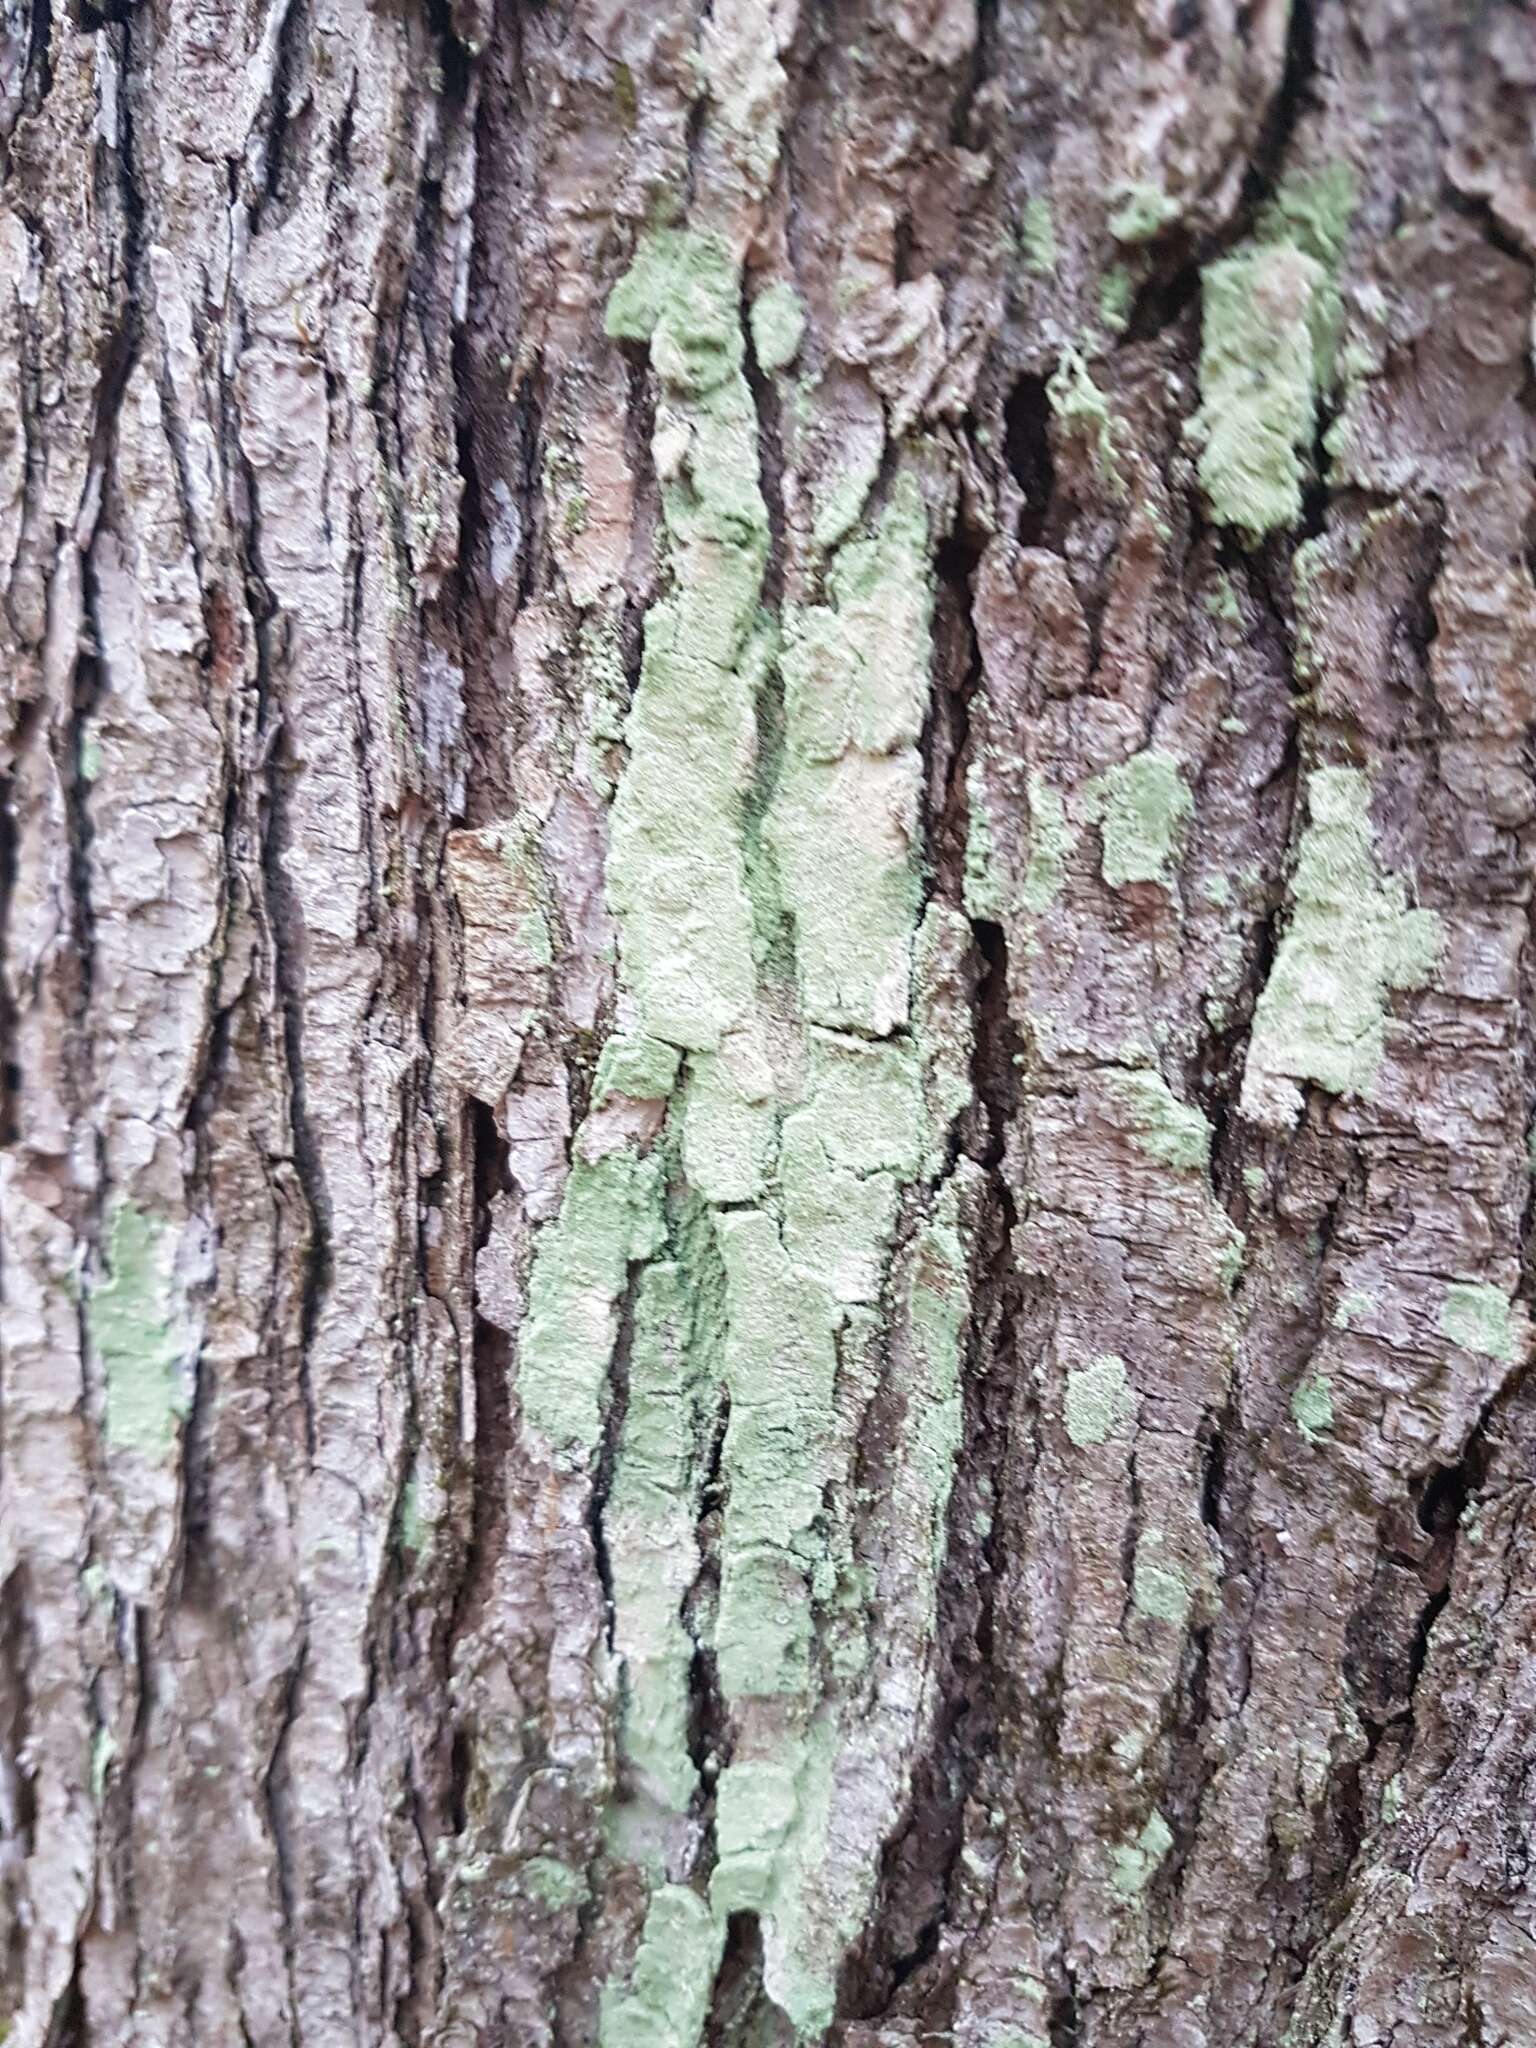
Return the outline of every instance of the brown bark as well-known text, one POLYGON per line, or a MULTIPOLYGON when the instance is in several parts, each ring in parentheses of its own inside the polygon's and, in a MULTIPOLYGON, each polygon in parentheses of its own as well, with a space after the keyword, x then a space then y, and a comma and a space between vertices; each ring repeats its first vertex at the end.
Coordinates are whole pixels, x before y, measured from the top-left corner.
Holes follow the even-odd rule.
POLYGON ((1536 17, 1508 0, 653 0, 130 0, 37 4, 0 18, 0 1126, 0 2036, 25 2048, 242 2043, 954 2048, 1515 2048, 1536 2038, 1536 1931, 1530 1899, 1535 1415, 1528 1378, 1536 609, 1531 372, 1536 17))

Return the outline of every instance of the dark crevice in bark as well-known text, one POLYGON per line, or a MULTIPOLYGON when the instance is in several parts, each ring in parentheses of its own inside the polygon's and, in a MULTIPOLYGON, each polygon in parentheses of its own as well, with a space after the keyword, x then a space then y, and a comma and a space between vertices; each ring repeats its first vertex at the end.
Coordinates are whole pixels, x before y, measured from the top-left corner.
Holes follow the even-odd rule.
POLYGON ((600 1590, 605 1644, 611 1654, 614 1650, 614 1579, 604 1520, 612 1489, 615 1467, 629 1404, 631 1359, 634 1335, 634 1286, 639 1267, 632 1266, 620 1309, 618 1329, 608 1371, 600 1441, 592 1473, 585 1518, 600 1590))
POLYGON ((696 1536, 699 1548, 699 1568, 683 1603, 684 1621, 697 1646, 689 1668, 689 1721, 687 1735, 690 1758, 699 1774, 702 1791, 700 1824, 712 1842, 717 1772, 729 1760, 732 1749, 730 1719, 719 1680, 718 1659, 700 1619, 718 1609, 724 1446, 730 1419, 730 1393, 721 1389, 703 1454, 696 1536))
MULTIPOLYGON (((0 1147, 14 1144, 16 1135, 15 1100, 22 1079, 15 1055, 17 1014, 11 983, 9 956, 12 913, 18 877, 18 855, 15 806, 16 788, 14 776, 0 774, 0 1147)), ((39 705, 35 701, 19 708, 10 742, 13 759, 25 754, 34 740, 42 716, 39 705)))
POLYGON ((17 1910, 19 1869, 35 1850, 36 1800, 29 1755, 33 1715, 30 1675, 38 1652, 31 1624, 31 1605, 22 1569, 14 1568, 0 1586, 0 1910, 0 1924, 4 1930, 4 1946, 0 1950, 4 1983, 19 1984, 23 1978, 27 1932, 17 1910))
POLYGON ((963 774, 969 758, 971 707, 982 682, 982 664, 974 620, 972 590, 983 547, 977 537, 952 532, 936 551, 931 700, 919 748, 927 767, 928 804, 927 835, 940 885, 952 901, 962 896, 969 813, 963 774))
POLYGON ((293 111, 296 86, 309 25, 309 10, 304 0, 288 0, 278 32, 273 77, 266 108, 260 185, 250 209, 251 234, 259 234, 267 224, 268 210, 281 214, 289 199, 290 172, 294 194, 302 186, 302 172, 290 159, 296 154, 294 128, 302 125, 302 115, 296 123, 293 111))
POLYGON ((997 60, 999 0, 975 0, 975 32, 968 55, 965 79, 954 101, 949 127, 949 140, 953 145, 975 149, 984 147, 989 126, 982 97, 988 81, 995 71, 997 60))
MULTIPOLYGON (((1008 962, 1005 935, 994 923, 973 926, 985 966, 974 999, 977 1030, 974 1076, 986 1126, 979 1160, 992 1169, 993 1202, 986 1217, 962 1379, 964 1419, 938 1589, 935 1661, 938 1695, 931 1746, 913 1770, 911 1806, 882 1859, 877 1901, 864 1946, 850 1957, 839 1988, 838 2011, 843 2017, 875 2021, 891 2013, 904 1986, 915 1983, 937 1955, 953 1906, 956 1872, 966 1841, 967 1812, 999 1741, 994 1600, 1004 1553, 996 1517, 1008 1458, 1013 1381, 1008 1366, 1018 1307, 1018 1280, 1012 1257, 1015 1205, 1001 1167, 1006 1129, 1019 1112, 1019 1043, 1007 996, 1008 962)), ((867 1446, 861 1448, 860 1486, 868 1483, 867 1446)), ((934 1994, 925 1986, 925 2013, 934 1994)))
POLYGON ((728 1920, 725 1943, 703 2035, 705 2048, 740 2048, 749 2040, 770 2048, 780 2030, 779 2017, 763 1988, 763 1952, 760 1927, 756 1914, 733 1913, 728 1920))
MULTIPOLYGON (((305 992, 303 968, 304 944, 302 914, 295 904, 285 868, 285 805, 281 793, 293 774, 287 757, 287 728, 279 711, 263 792, 262 863, 272 936, 294 1168, 304 1197, 307 1232, 299 1251, 302 1267, 299 1372, 307 1455, 312 1461, 316 1450, 316 1423, 309 1362, 315 1329, 332 1274, 331 1215, 321 1156, 308 1116, 304 1028, 305 992)), ((263 680, 263 697, 275 671, 271 645, 272 620, 257 620, 258 671, 263 680)))
POLYGON ((1079 2010, 1078 2001, 1074 1992, 1068 1990, 1054 2000, 1050 2016, 1050 2048, 1077 2048, 1080 2041, 1079 2010))
POLYGON ((1179 257, 1176 246, 1171 268, 1154 272, 1138 290, 1124 331, 1116 345, 1122 348, 1153 341, 1184 320, 1199 298, 1202 261, 1179 257))
MULTIPOLYGON (((472 1327, 472 1365, 475 1394, 471 1522, 469 1538, 447 1638, 451 1665, 452 1648, 476 1621, 490 1593, 492 1581, 505 1545, 507 1522, 507 1465, 513 1442, 511 1406, 512 1346, 508 1336, 476 1311, 472 1327)), ((475 1191, 475 1217, 469 1286, 474 1291, 473 1261, 490 1237, 493 1204, 507 1185, 507 1152, 494 1111, 482 1103, 469 1104, 468 1161, 475 1191)))
POLYGON ((1023 497, 1016 535, 1022 547, 1043 545, 1056 489, 1050 436, 1051 410, 1045 377, 1026 374, 1017 378, 1007 396, 1004 413, 1004 449, 1010 471, 1023 497))
POLYGON ((1249 224, 1263 202, 1269 198, 1280 175, 1299 120, 1309 96, 1317 64, 1315 10, 1316 0, 1292 0, 1287 28, 1286 54, 1280 85, 1268 111, 1245 176, 1242 194, 1244 220, 1249 224))
POLYGON ((298 2042, 295 1920, 300 1898, 288 1805, 287 1742, 297 1718, 308 1653, 307 1640, 301 1640, 295 1661, 285 1675, 282 1692, 277 1704, 277 1725, 262 1783, 262 1799, 274 1855, 277 1898, 280 1911, 280 1939, 287 1982, 287 2000, 294 2044, 298 2042))
POLYGON ((745 371, 758 420, 759 484, 768 518, 770 540, 759 600, 763 609, 777 616, 783 601, 786 523, 782 483, 784 464, 780 398, 776 381, 763 373, 757 361, 746 304, 742 302, 742 325, 745 371))

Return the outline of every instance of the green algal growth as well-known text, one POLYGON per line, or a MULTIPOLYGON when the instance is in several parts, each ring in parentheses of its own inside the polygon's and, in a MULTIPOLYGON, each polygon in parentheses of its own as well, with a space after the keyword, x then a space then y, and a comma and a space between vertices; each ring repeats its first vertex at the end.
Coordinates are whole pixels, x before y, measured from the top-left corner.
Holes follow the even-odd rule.
POLYGON ((1027 201, 1020 213, 1018 227, 1018 243, 1025 267, 1034 274, 1047 275, 1054 272, 1057 259, 1057 248, 1050 206, 1044 197, 1037 196, 1027 201))
POLYGON ((599 2048, 697 2048, 708 2014, 710 1996, 724 1941, 724 1923, 697 1893, 682 1885, 664 1885, 651 1895, 639 1946, 626 1986, 607 1986, 600 1997, 599 2048))
POLYGON ((1385 1052, 1386 999, 1390 991, 1419 987, 1427 980, 1442 947, 1443 924, 1433 911, 1408 908, 1403 881, 1383 874, 1374 856, 1368 776, 1361 770, 1328 767, 1308 776, 1309 823, 1303 837, 1292 887, 1293 917, 1257 1006, 1241 1097, 1242 1112, 1252 1120, 1283 1129, 1292 1126, 1302 1110, 1299 1082, 1310 1081, 1337 1095, 1371 1096, 1385 1052))
POLYGON ((710 235, 665 229, 648 236, 608 302, 607 331, 623 339, 646 340, 663 390, 654 441, 674 587, 647 615, 640 680, 625 728, 629 757, 614 800, 607 874, 608 896, 621 929, 623 974, 638 998, 643 1032, 687 1049, 710 1049, 750 1010, 755 990, 752 913, 742 871, 741 838, 756 746, 755 676, 748 644, 764 631, 757 607, 770 533, 758 481, 757 415, 744 372, 737 272, 724 245, 710 235))
POLYGON ((1300 1382, 1292 1395, 1290 1411, 1299 1430, 1309 1443, 1316 1444, 1333 1429, 1335 1417, 1330 1382, 1326 1375, 1312 1372, 1300 1382))
POLYGON ((1088 1367, 1068 1371, 1064 1404, 1064 1422, 1069 1439, 1078 1449, 1099 1446, 1114 1436, 1133 1413, 1134 1404, 1123 1359, 1110 1353, 1096 1357, 1088 1367))
POLYGON ((1043 915, 1058 898, 1064 880, 1066 865, 1078 835, 1068 821, 1061 795, 1039 775, 1031 772, 1028 784, 1030 809, 1028 858, 1020 891, 1021 907, 1031 915, 1043 915))
POLYGON ((581 1461, 599 1441, 609 1371, 630 1264, 654 1254, 663 1238, 659 1161, 625 1146, 593 1161, 581 1156, 581 1133, 559 1216, 538 1239, 520 1348, 518 1387, 524 1420, 563 1458, 581 1461))
POLYGON ((1516 1361, 1517 1347, 1509 1300, 1500 1289, 1486 1283, 1459 1281, 1449 1284, 1439 1318, 1440 1332, 1460 1348, 1510 1364, 1516 1361))
POLYGON ((1148 748, 1094 777, 1085 790, 1090 816, 1102 825, 1102 876, 1113 888, 1135 882, 1156 882, 1169 887, 1172 866, 1193 806, 1191 793, 1175 758, 1159 748, 1148 748))
POLYGON ((105 1378, 105 1430, 109 1444, 160 1459, 174 1447, 179 1423, 188 1413, 188 1396, 183 1377, 184 1345, 178 1333, 179 1297, 174 1276, 175 1236, 165 1221, 126 1199, 112 1207, 106 1245, 107 1277, 89 1289, 86 1320, 105 1378))
POLYGON ((1123 244, 1138 244, 1153 239, 1179 212, 1178 204, 1157 187, 1143 182, 1136 182, 1120 188, 1116 196, 1120 201, 1109 221, 1110 233, 1123 244))
POLYGON ((926 514, 914 479, 899 478, 874 536, 843 545, 830 570, 831 603, 789 615, 780 664, 785 684, 785 733, 778 781, 765 825, 794 935, 796 972, 806 1020, 883 1035, 907 1022, 912 941, 922 894, 916 855, 921 779, 917 745, 928 703, 928 639, 932 600, 926 514))
POLYGON ((1208 1168, 1212 1133, 1210 1124, 1198 1108, 1179 1101, 1156 1070, 1144 1069, 1111 1073, 1109 1083, 1124 1112, 1132 1141, 1139 1149, 1166 1166, 1182 1170, 1204 1171, 1208 1168))
POLYGON ((1047 395, 1055 415, 1066 429, 1083 434, 1092 444, 1101 478, 1115 494, 1122 492, 1123 482, 1119 470, 1113 421, 1107 398, 1094 381, 1084 352, 1071 344, 1065 347, 1057 368, 1047 383, 1047 395))
POLYGON ((1112 1886, 1123 1900, 1132 1901, 1139 1899, 1153 1879, 1158 1868, 1172 1847, 1173 1837, 1160 1811, 1154 1808, 1142 1830, 1133 1841, 1114 1845, 1110 1851, 1112 1886))
POLYGON ((761 370, 771 373, 787 367, 797 354, 804 331, 805 314, 797 293, 787 282, 780 280, 769 285, 754 298, 749 316, 754 352, 761 370))

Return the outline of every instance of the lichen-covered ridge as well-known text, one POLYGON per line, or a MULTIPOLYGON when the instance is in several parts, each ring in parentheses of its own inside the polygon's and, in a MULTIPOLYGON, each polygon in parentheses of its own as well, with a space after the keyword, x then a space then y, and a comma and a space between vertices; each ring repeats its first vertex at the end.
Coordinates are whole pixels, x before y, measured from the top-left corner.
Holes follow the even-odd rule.
POLYGON ((669 591, 651 607, 613 808, 606 885, 618 928, 621 1032, 606 1046, 560 1210, 536 1245, 516 1380, 524 1424, 555 1462, 590 1469, 602 1444, 622 1319, 630 1325, 626 1396, 604 1514, 620 1697, 620 1762, 608 1839, 651 1889, 635 1960, 602 1994, 604 2044, 696 2040, 731 1915, 754 1914, 762 1931, 765 1990, 802 2036, 825 2032, 844 1949, 861 1927, 925 1698, 919 1685, 880 1750, 863 1616, 872 1565, 854 1552, 856 1442, 878 1377, 899 1371, 904 1421, 888 1481, 930 1533, 915 1573, 888 1594, 928 1638, 959 1438, 974 1188, 944 1173, 945 1127, 924 1096, 943 1030, 925 968, 918 742, 928 705, 933 546, 917 481, 898 471, 881 509, 827 563, 825 600, 770 617, 760 606, 770 528, 757 476, 756 412, 744 372, 739 271, 718 237, 675 227, 650 234, 608 303, 609 332, 646 345, 661 388, 652 449, 662 483, 669 591), (689 1745, 693 1659, 702 1650, 716 1670, 723 1722, 706 1792, 689 1745), (691 1600, 701 1567, 700 1482, 715 1418, 722 1417, 713 1615, 691 1600), (888 1786, 857 1826, 828 1831, 848 1771, 888 1786), (768 759, 761 699, 774 666, 782 679, 782 730, 768 759), (690 1845, 690 1824, 707 1795, 709 1855, 690 1845), (656 1106, 637 1129, 622 1105, 656 1106), (899 1217, 911 1249, 893 1264, 899 1217))

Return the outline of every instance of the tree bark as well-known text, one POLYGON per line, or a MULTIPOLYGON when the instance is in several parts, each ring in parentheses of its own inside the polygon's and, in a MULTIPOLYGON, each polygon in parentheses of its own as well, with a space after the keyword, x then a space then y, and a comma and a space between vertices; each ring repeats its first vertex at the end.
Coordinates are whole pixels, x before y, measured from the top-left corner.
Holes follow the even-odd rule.
POLYGON ((1532 1788, 1536 1410, 1529 1381, 1536 677, 1531 349, 1536 17, 1508 0, 124 0, 15 3, 0 18, 0 1037, 0 2035, 27 2048, 440 2044, 438 2048, 916 2048, 1515 2048, 1536 2038, 1532 1788))

